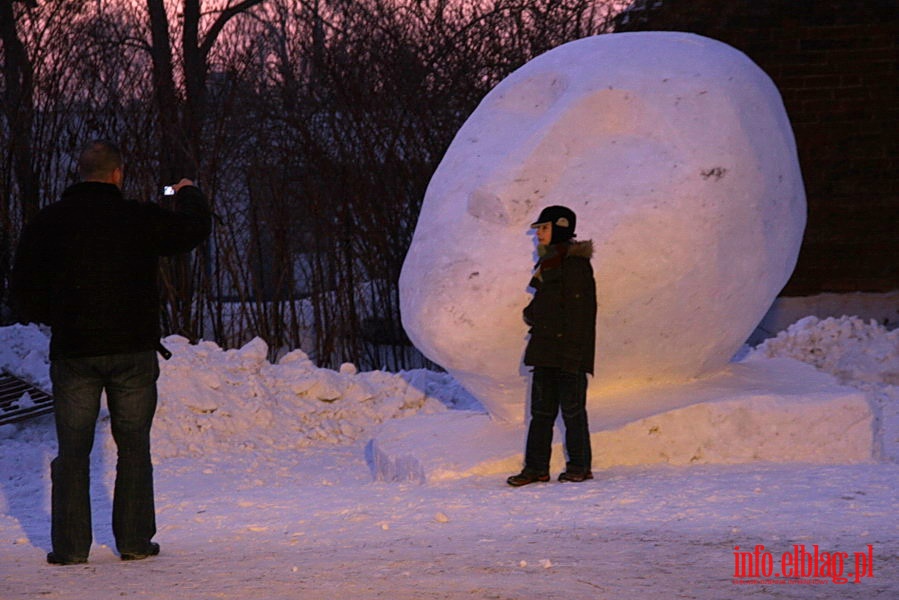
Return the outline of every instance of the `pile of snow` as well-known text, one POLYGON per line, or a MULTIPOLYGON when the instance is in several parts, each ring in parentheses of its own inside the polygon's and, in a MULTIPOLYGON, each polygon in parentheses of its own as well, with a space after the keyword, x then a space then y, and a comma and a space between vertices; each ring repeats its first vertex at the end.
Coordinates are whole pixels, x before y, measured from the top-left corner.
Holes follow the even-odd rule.
POLYGON ((899 462, 899 329, 891 331, 874 320, 865 321, 855 316, 830 317, 823 319, 810 316, 801 319, 774 337, 757 346, 749 355, 749 359, 765 359, 777 357, 787 357, 802 361, 836 377, 841 383, 865 392, 874 413, 875 457, 881 460, 899 462))
POLYGON ((359 373, 353 365, 345 364, 337 371, 316 367, 301 350, 292 351, 275 364, 267 362, 267 345, 258 337, 239 350, 223 351, 213 342, 202 342, 194 347, 181 337, 170 337, 165 342, 175 356, 163 366, 159 383, 160 403, 154 428, 154 453, 163 457, 184 453, 199 454, 216 449, 238 446, 252 449, 262 446, 281 450, 321 443, 341 443, 359 439, 373 426, 386 420, 423 412, 430 413, 446 410, 444 405, 426 394, 421 373, 408 379, 399 375, 378 371, 359 373))
MULTIPOLYGON (((270 448, 274 451, 320 444, 339 444, 365 439, 375 427, 386 420, 445 411, 451 408, 478 409, 476 401, 445 373, 417 370, 395 374, 382 371, 360 372, 351 364, 345 364, 337 371, 316 367, 300 349, 289 353, 275 365, 267 361, 267 345, 257 338, 238 350, 223 350, 211 341, 192 345, 184 338, 172 335, 163 342, 174 353, 170 361, 160 361, 159 404, 153 428, 153 449, 155 459, 184 455, 199 455, 221 450, 270 448)), ((16 326, 0 328, 0 368, 49 391, 48 335, 36 326, 16 326)), ((108 427, 99 430, 101 436, 107 435, 108 427)))
POLYGON ((872 319, 867 322, 855 316, 820 319, 814 316, 808 316, 798 321, 776 336, 760 344, 750 355, 755 356, 793 358, 809 364, 836 377, 843 383, 861 382, 899 385, 899 329, 890 331, 872 319))
POLYGON ((52 389, 49 374, 49 329, 33 325, 25 326, 19 324, 0 328, 0 371, 4 371, 28 381, 37 387, 48 392, 52 389))

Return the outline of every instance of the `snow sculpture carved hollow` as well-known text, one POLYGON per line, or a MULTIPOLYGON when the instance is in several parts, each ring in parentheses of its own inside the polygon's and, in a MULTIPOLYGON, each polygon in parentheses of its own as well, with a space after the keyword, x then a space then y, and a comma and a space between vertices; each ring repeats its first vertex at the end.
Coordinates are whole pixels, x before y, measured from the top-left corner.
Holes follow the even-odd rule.
MULTIPOLYGON (((494 87, 460 129, 429 184, 412 243, 399 280, 404 327, 417 348, 456 377, 497 419, 518 421, 525 417, 528 374, 521 361, 528 333, 520 314, 530 297, 526 286, 536 257, 530 224, 543 206, 565 204, 578 213, 577 238, 594 240, 598 305, 596 369, 588 395, 588 407, 601 405, 603 397, 626 388, 681 382, 722 369, 754 329, 793 271, 805 224, 805 198, 792 131, 779 94, 771 80, 746 56, 728 45, 696 35, 669 31, 597 35, 560 46, 530 61, 494 87)), ((647 402, 632 409, 634 419, 664 409, 647 402)))

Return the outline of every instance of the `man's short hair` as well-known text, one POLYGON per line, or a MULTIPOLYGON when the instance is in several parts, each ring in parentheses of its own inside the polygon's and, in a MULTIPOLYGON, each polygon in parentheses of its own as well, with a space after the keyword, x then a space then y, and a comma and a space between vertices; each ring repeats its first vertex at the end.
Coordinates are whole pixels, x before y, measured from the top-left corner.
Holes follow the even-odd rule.
POLYGON ((93 140, 84 146, 79 156, 78 164, 79 176, 82 181, 104 179, 116 169, 121 169, 123 165, 121 151, 117 145, 107 140, 93 140))

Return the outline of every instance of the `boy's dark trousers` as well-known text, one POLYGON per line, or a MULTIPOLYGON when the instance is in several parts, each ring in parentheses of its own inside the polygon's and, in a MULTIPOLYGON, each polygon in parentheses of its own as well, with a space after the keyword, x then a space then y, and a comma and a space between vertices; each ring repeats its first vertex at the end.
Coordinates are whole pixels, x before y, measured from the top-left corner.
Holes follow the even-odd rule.
POLYGON ((565 448, 567 455, 566 471, 579 473, 591 470, 592 456, 586 408, 587 375, 583 372, 572 372, 550 367, 535 367, 532 376, 530 422, 526 446, 525 469, 537 473, 548 473, 550 461, 554 422, 560 410, 565 424, 565 448))

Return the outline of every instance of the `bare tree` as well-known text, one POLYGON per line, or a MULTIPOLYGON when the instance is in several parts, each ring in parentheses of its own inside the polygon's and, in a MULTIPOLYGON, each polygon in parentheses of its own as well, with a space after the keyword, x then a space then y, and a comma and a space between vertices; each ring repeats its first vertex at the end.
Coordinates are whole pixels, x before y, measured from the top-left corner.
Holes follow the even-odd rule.
MULTIPOLYGON (((558 44, 605 30, 611 4, 594 0, 223 0, 217 2, 144 0, 108 5, 39 1, 14 5, 13 18, 38 32, 37 20, 28 21, 30 10, 45 26, 54 6, 77 6, 65 25, 46 37, 3 26, 5 80, 3 98, 20 97, 32 71, 31 166, 50 196, 57 196, 72 173, 66 158, 87 135, 119 138, 129 159, 126 192, 145 198, 154 195, 159 185, 187 176, 198 178, 212 202, 216 217, 211 243, 192 260, 167 263, 161 275, 165 295, 164 330, 196 338, 206 336, 229 348, 261 335, 270 345, 272 359, 285 349, 301 347, 323 366, 352 361, 364 367, 400 369, 425 363, 409 344, 400 325, 398 279, 429 179, 459 127, 493 85, 530 58, 558 44), (5 39, 16 32, 28 63, 18 60, 5 39)), ((4 169, 5 208, 18 202, 8 182, 23 178, 4 169)), ((0 129, 3 143, 12 148, 10 126, 0 129)), ((16 233, 17 222, 3 229, 16 233)))
MULTIPOLYGON (((195 179, 201 176, 203 157, 203 135, 207 102, 207 80, 209 72, 209 57, 221 34, 231 20, 263 2, 265 0, 245 0, 227 3, 225 7, 204 14, 201 9, 201 0, 183 0, 180 6, 180 44, 184 99, 183 104, 176 89, 173 44, 169 31, 169 17, 163 0, 146 0, 151 35, 148 50, 152 58, 155 96, 159 118, 160 148, 160 175, 162 181, 173 182, 185 176, 195 179), (201 34, 201 22, 212 19, 205 32, 201 34)), ((202 334, 202 317, 196 310, 194 283, 207 272, 202 263, 192 262, 186 255, 166 261, 163 270, 163 286, 166 309, 167 329, 197 339, 202 334)))
POLYGON ((6 152, 11 168, 6 170, 8 177, 4 180, 2 201, 0 201, 0 276, 0 300, 6 299, 6 282, 12 259, 12 226, 19 216, 14 213, 20 210, 22 220, 35 211, 38 203, 38 175, 33 169, 31 133, 34 113, 32 65, 16 28, 16 19, 12 2, 0 2, 0 37, 3 43, 3 75, 4 82, 3 105, 7 136, 6 152), (13 180, 17 185, 20 200, 16 202, 13 198, 14 187, 13 180))
POLYGON ((52 62, 65 56, 60 47, 69 27, 81 13, 81 5, 69 3, 39 3, 35 0, 0 1, 0 37, 2 53, 2 120, 0 126, 0 143, 5 150, 3 162, 0 166, 0 304, 6 296, 6 283, 19 230, 40 208, 43 192, 52 189, 53 174, 51 170, 58 157, 56 146, 61 134, 62 116, 67 105, 53 91, 53 81, 68 72, 63 63, 58 70, 49 68, 52 62))

